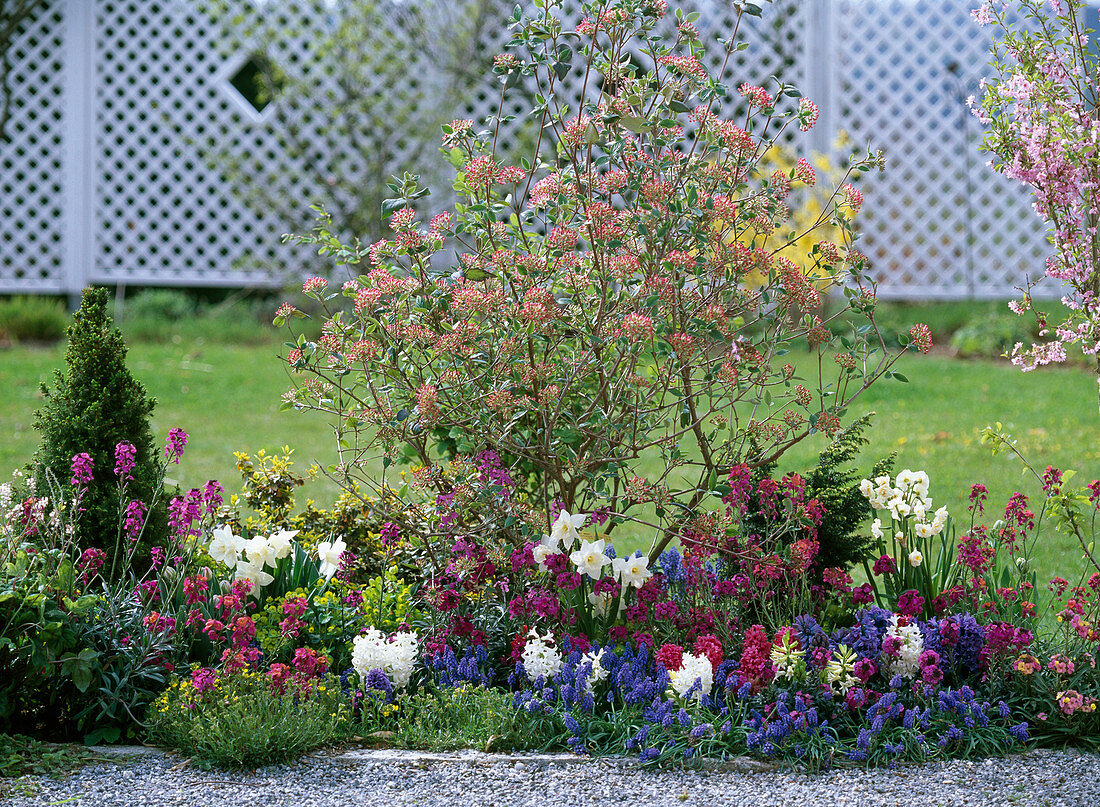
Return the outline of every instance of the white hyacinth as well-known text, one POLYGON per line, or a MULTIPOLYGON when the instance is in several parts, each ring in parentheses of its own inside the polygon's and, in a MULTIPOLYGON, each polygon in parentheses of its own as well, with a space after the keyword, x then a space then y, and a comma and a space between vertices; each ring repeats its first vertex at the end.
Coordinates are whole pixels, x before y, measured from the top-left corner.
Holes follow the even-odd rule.
POLYGON ((522 663, 529 678, 534 682, 540 675, 546 680, 552 678, 560 672, 563 661, 563 657, 555 645, 552 632, 548 632, 545 636, 540 636, 533 627, 528 634, 522 655, 522 663))
POLYGON ((398 632, 388 638, 375 628, 370 628, 353 640, 352 666, 364 681, 372 669, 379 669, 387 676, 395 688, 404 689, 407 685, 414 669, 418 654, 418 641, 415 632, 398 632))
POLYGON ((713 666, 706 655, 696 655, 684 653, 681 668, 677 670, 669 672, 671 687, 677 695, 683 698, 698 680, 700 687, 693 695, 693 699, 701 699, 703 694, 709 695, 713 686, 713 666))

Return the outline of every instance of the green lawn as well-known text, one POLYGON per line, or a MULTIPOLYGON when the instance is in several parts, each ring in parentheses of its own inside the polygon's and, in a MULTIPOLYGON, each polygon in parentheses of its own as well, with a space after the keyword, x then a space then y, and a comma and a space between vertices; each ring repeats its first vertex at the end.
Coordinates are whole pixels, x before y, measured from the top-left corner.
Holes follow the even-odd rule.
MULTIPOLYGON (((990 506, 996 510, 1018 486, 1033 496, 1038 487, 1020 474, 1020 463, 1004 455, 995 458, 978 442, 981 428, 999 420, 1038 466, 1076 467, 1083 482, 1100 476, 1100 418, 1097 414, 1095 378, 1082 369, 1066 368, 1023 374, 1004 363, 957 360, 938 355, 905 357, 898 368, 911 382, 881 381, 851 407, 852 416, 874 409, 877 413, 864 468, 875 458, 896 450, 898 468, 925 469, 932 477, 932 497, 964 521, 966 496, 972 482, 983 481, 991 492, 990 506)), ((301 469, 315 460, 323 466, 335 460, 330 426, 314 413, 279 412, 280 396, 289 381, 277 356, 278 343, 244 346, 184 338, 169 344, 133 343, 128 364, 158 400, 153 428, 160 437, 177 425, 192 436, 177 477, 185 488, 216 477, 231 491, 237 488, 232 452, 293 447, 301 469)), ((63 362, 63 348, 52 349, 14 348, 0 352, 0 433, 7 435, 0 443, 0 474, 26 463, 38 443, 31 416, 39 402, 38 384, 63 362)), ((1046 535, 1037 557, 1040 573, 1067 572, 1076 566, 1079 553, 1063 535, 1046 535)), ((780 466, 786 471, 810 468, 822 442, 809 439, 786 456, 780 466)), ((336 488, 321 478, 302 495, 330 502, 336 488)), ((647 544, 649 537, 636 532, 623 546, 647 544)))
MULTIPOLYGON (((332 463, 334 442, 329 426, 318 417, 292 412, 279 412, 280 396, 289 386, 283 363, 278 360, 279 343, 248 346, 188 340, 175 344, 131 344, 127 366, 157 400, 153 425, 158 441, 173 427, 181 427, 191 435, 181 464, 169 474, 184 487, 197 486, 211 478, 220 480, 230 492, 238 487, 233 452, 273 451, 289 444, 301 469, 316 459, 323 464, 332 463)), ((0 433, 9 436, 0 442, 0 475, 26 463, 38 445, 38 435, 33 428, 33 413, 40 402, 39 381, 51 383, 54 369, 64 366, 64 347, 52 348, 17 348, 0 351, 0 433)), ((333 499, 336 488, 324 479, 318 479, 312 495, 321 502, 333 499)))

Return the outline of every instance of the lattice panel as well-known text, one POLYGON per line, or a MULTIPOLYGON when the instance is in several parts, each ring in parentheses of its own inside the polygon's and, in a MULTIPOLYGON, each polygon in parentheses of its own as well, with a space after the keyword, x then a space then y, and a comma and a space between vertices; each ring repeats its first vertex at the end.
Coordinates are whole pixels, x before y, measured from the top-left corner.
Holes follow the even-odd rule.
MULTIPOLYGON (((497 113, 499 90, 488 68, 509 35, 501 25, 514 0, 380 0, 378 13, 342 51, 322 48, 341 19, 328 0, 230 0, 251 11, 251 25, 236 29, 208 11, 208 0, 50 0, 18 35, 13 55, 13 143, 0 147, 0 291, 70 292, 88 282, 198 286, 267 284, 326 265, 308 252, 281 245, 281 234, 310 226, 310 202, 326 201, 354 234, 369 240, 379 233, 378 209, 388 176, 411 170, 434 188, 429 207, 446 206, 451 169, 437 152, 440 123, 460 116, 480 120, 497 113), (227 90, 229 77, 259 48, 305 93, 280 98, 260 115, 227 90), (364 63, 335 127, 324 119, 347 88, 334 64, 364 63)), ((865 178, 866 205, 859 224, 884 296, 1003 296, 1027 274, 1040 275, 1049 249, 1026 190, 990 172, 977 148, 981 127, 962 107, 988 62, 988 30, 974 26, 960 0, 778 0, 765 6, 764 19, 744 19, 737 38, 751 46, 731 59, 724 76, 726 84, 766 83, 773 73, 803 89, 822 106, 823 122, 846 130, 857 148, 869 143, 887 150, 888 172, 865 178)), ((687 11, 700 10, 699 26, 715 71, 723 55, 712 38, 731 35, 734 16, 726 0, 676 0, 687 11)), ((503 114, 518 116, 504 127, 505 151, 529 153, 535 139, 523 92, 509 92, 503 114)), ((581 100, 578 71, 565 80, 570 107, 581 100)), ((808 143, 794 132, 800 152, 808 143)))
MULTIPOLYGON (((1028 275, 1041 277, 1049 250, 1044 229, 1031 208, 1030 194, 1022 186, 993 173, 986 166, 989 156, 979 152, 981 125, 965 110, 965 97, 979 93, 978 80, 988 73, 990 30, 975 26, 968 13, 973 4, 951 0, 923 0, 920 4, 903 0, 843 0, 838 4, 839 126, 848 132, 857 148, 870 144, 887 152, 887 171, 864 177, 865 207, 857 223, 864 236, 861 247, 869 256, 883 297, 1004 297, 1028 275)), ((1036 293, 1059 294, 1058 288, 1043 286, 1036 293)))
MULTIPOLYGON (((748 49, 731 55, 720 78, 735 92, 733 107, 721 111, 724 116, 735 118, 744 111, 735 89, 745 81, 775 89, 774 75, 798 87, 804 86, 807 70, 802 54, 806 20, 803 6, 795 0, 778 0, 770 5, 764 18, 742 17, 740 26, 736 28, 736 15, 728 3, 721 0, 669 0, 670 12, 659 25, 657 31, 667 36, 675 36, 675 9, 701 13, 697 24, 701 39, 706 44, 707 66, 713 75, 722 70, 725 54, 723 48, 714 41, 716 37, 730 38, 737 31, 736 41, 748 43, 748 49)), ((532 152, 537 132, 528 114, 535 94, 546 90, 532 79, 523 91, 512 87, 505 95, 501 116, 514 118, 501 125, 502 141, 515 153, 528 155, 532 152)), ((497 114, 501 89, 496 80, 482 80, 464 105, 462 116, 478 121, 497 114)), ((555 89, 559 100, 575 112, 580 106, 585 85, 585 67, 583 58, 579 53, 574 57, 573 70, 555 89)), ((511 34, 502 27, 486 38, 476 57, 484 66, 482 75, 491 76, 492 56, 505 51, 511 34)), ((574 27, 582 17, 578 10, 567 8, 554 11, 566 27, 574 27)), ((597 102, 601 84, 590 80, 587 85, 587 101, 597 102)), ((634 54, 637 64, 649 68, 651 60, 637 48, 634 54)), ((543 157, 553 162, 553 142, 543 147, 543 157)), ((510 0, 502 4, 503 14, 507 14, 513 4, 510 0)), ((794 139, 792 131, 785 133, 786 143, 794 139)), ((536 16, 538 9, 528 9, 530 16, 536 16)))
POLYGON ((247 285, 271 283, 272 276, 262 264, 281 265, 287 255, 278 243, 284 229, 278 221, 248 209, 208 163, 203 144, 218 140, 236 149, 247 149, 278 163, 279 151, 248 123, 219 82, 226 66, 214 37, 219 29, 191 3, 180 0, 98 0, 95 17, 96 83, 95 261, 93 282, 174 285, 247 285))
POLYGON ((55 3, 38 7, 36 14, 24 22, 14 41, 10 57, 15 68, 10 76, 12 116, 6 127, 12 142, 0 144, 0 292, 59 292, 64 286, 63 158, 64 136, 62 115, 64 100, 65 74, 62 8, 55 3))

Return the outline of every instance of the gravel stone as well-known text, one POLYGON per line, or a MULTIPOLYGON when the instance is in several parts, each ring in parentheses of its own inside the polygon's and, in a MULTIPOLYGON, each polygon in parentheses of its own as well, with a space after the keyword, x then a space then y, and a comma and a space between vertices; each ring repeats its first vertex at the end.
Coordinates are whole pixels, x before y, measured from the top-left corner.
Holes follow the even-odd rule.
POLYGON ((600 807, 629 803, 660 806, 737 804, 746 807, 820 803, 832 807, 963 807, 1019 805, 1023 807, 1079 807, 1100 804, 1100 756, 1076 751, 1040 750, 1022 755, 974 762, 960 760, 888 769, 844 768, 816 774, 785 768, 766 770, 742 764, 714 765, 702 770, 642 770, 633 760, 560 757, 551 755, 430 754, 388 751, 320 752, 291 763, 242 772, 204 771, 181 759, 154 752, 118 755, 81 769, 62 781, 33 776, 19 780, 9 803, 14 807, 63 803, 80 807, 281 807, 433 806, 477 803, 478 807, 570 807, 577 805, 600 807))

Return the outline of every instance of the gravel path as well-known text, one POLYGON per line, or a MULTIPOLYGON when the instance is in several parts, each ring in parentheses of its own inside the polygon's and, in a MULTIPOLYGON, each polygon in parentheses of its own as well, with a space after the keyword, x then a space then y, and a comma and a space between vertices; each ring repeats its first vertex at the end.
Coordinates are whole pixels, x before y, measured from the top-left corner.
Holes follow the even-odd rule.
POLYGON ((473 754, 445 757, 396 752, 313 755, 294 763, 242 773, 203 771, 160 755, 91 765, 65 780, 27 779, 22 782, 35 793, 12 798, 13 807, 58 804, 91 807, 154 805, 158 807, 281 807, 440 805, 529 805, 536 807, 615 805, 724 805, 763 806, 817 804, 827 807, 998 805, 1092 807, 1100 802, 1100 756, 1074 752, 1037 751, 1023 756, 975 762, 956 761, 890 770, 847 769, 814 775, 788 771, 725 770, 645 772, 629 761, 580 761, 516 756, 504 758, 473 754))

